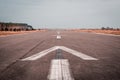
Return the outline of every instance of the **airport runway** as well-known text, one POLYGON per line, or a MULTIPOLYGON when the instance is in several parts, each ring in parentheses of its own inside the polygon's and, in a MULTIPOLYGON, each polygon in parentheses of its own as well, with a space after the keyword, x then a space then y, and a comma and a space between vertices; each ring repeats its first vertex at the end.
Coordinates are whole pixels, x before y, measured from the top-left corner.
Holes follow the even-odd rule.
POLYGON ((8 36, 4 37, 0 37, 0 80, 120 80, 120 36, 104 35, 99 34, 82 32, 66 31, 47 31, 45 32, 36 32, 25 34, 8 36))

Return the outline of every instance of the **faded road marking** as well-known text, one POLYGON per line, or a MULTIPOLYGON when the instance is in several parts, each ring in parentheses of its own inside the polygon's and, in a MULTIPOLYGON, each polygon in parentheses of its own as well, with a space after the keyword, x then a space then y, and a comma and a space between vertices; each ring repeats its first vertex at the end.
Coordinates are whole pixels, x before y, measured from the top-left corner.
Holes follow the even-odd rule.
POLYGON ((51 80, 74 80, 71 75, 70 68, 69 67, 69 63, 67 59, 54 59, 54 61, 53 59, 51 63, 50 74, 48 75, 48 79, 51 80))
POLYGON ((57 34, 56 39, 61 39, 62 38, 59 34, 58 36, 57 34))
POLYGON ((42 57, 55 50, 60 49, 72 54, 78 57, 79 57, 84 60, 99 60, 97 58, 93 58, 93 57, 87 55, 77 51, 66 47, 64 46, 55 46, 51 48, 50 48, 38 53, 26 58, 21 60, 22 61, 32 60, 36 60, 42 57))

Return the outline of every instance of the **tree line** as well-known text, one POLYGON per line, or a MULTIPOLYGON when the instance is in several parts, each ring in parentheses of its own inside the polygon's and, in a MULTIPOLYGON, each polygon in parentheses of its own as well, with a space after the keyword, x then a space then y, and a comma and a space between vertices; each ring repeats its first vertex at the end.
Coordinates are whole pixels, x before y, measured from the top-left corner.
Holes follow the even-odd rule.
POLYGON ((33 27, 32 26, 25 23, 13 23, 9 22, 11 23, 0 22, 0 31, 18 31, 29 30, 33 30, 33 27))
POLYGON ((120 30, 120 28, 116 28, 106 27, 101 27, 101 30, 120 30))

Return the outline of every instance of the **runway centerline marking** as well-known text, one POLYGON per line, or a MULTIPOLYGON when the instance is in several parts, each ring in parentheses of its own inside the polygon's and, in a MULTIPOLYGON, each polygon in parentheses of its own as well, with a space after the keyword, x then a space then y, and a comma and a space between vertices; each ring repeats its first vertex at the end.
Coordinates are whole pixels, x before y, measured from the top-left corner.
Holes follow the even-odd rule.
POLYGON ((50 74, 48 75, 48 79, 51 80, 74 80, 71 75, 71 72, 70 71, 68 59, 53 59, 51 62, 50 74))
POLYGON ((61 35, 57 35, 56 38, 57 39, 61 39, 62 38, 61 35))
POLYGON ((58 49, 60 49, 72 54, 84 60, 98 60, 98 59, 87 55, 72 49, 68 48, 64 46, 56 46, 52 47, 48 49, 44 50, 29 57, 22 59, 20 60, 23 61, 31 61, 36 60, 48 54, 49 53, 58 49))

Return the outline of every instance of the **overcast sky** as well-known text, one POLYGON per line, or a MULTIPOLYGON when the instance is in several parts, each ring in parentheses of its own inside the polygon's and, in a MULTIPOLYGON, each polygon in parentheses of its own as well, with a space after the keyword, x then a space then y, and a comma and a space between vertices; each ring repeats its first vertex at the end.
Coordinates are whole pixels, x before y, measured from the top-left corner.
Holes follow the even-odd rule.
POLYGON ((0 0, 0 21, 3 22, 12 22, 27 23, 31 25, 35 28, 99 28, 103 26, 105 27, 110 26, 108 27, 120 28, 120 0, 0 0))

